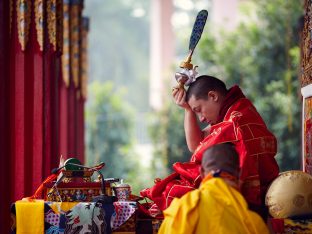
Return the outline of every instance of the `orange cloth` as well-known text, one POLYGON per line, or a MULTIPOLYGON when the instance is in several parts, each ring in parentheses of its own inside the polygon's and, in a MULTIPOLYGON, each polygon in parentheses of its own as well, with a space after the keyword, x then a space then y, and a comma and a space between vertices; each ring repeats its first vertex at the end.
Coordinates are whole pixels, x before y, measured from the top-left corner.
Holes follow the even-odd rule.
POLYGON ((42 200, 20 200, 15 203, 16 213, 16 234, 43 234, 44 232, 44 201, 42 200))
POLYGON ((197 189, 186 194, 180 198, 175 198, 169 207, 163 212, 165 218, 159 230, 158 234, 202 234, 206 233, 223 234, 237 233, 242 234, 268 234, 269 232, 261 217, 255 212, 248 210, 248 206, 244 198, 238 191, 227 184, 220 178, 209 178, 202 183, 199 189, 197 189))

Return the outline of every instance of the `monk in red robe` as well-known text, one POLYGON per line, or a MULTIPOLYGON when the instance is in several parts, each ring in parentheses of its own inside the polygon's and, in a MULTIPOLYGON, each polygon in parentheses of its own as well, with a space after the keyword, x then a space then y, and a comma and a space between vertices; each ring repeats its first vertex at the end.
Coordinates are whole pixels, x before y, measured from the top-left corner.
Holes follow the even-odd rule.
POLYGON ((186 193, 198 187, 201 181, 199 169, 200 168, 203 152, 212 145, 228 142, 233 143, 239 155, 240 168, 241 172, 240 177, 240 190, 247 201, 250 209, 254 210, 264 217, 266 214, 264 203, 265 194, 270 183, 278 176, 279 168, 277 163, 274 157, 277 151, 277 144, 275 136, 268 130, 265 123, 253 105, 244 95, 238 86, 234 86, 228 90, 222 81, 212 76, 200 76, 190 85, 186 92, 181 88, 173 90, 173 96, 176 104, 185 109, 185 118, 184 123, 187 145, 190 150, 193 154, 189 162, 185 163, 176 162, 173 166, 174 173, 161 180, 156 180, 153 187, 141 191, 141 195, 152 200, 159 209, 163 210, 169 206, 173 198, 182 196, 186 193), (203 130, 199 129, 198 120, 203 123, 207 123, 208 127, 203 130))

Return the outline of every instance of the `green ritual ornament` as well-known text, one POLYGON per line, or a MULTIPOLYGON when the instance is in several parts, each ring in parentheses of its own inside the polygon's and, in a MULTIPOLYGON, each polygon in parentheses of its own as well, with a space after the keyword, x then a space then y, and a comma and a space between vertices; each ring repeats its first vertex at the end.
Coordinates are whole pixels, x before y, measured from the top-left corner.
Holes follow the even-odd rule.
POLYGON ((70 158, 68 159, 64 162, 65 170, 72 171, 81 171, 84 169, 78 165, 82 165, 80 161, 78 159, 74 158, 70 158))

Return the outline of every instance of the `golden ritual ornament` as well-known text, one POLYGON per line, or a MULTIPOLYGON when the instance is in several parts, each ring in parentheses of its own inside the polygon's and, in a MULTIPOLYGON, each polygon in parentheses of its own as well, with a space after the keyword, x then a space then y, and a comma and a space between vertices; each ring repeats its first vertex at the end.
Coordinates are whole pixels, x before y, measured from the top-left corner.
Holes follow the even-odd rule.
POLYGON ((287 218, 303 216, 312 215, 312 176, 309 174, 302 171, 297 170, 293 170, 280 173, 280 174, 270 185, 265 198, 265 203, 269 210, 270 215, 275 218, 287 218))
POLYGON ((184 85, 188 86, 197 79, 196 78, 196 77, 198 73, 196 70, 197 66, 194 67, 191 61, 193 53, 201 37, 208 15, 208 11, 204 10, 201 10, 197 15, 196 19, 194 23, 192 32, 190 37, 189 46, 189 52, 185 60, 180 64, 180 68, 183 68, 180 71, 175 73, 175 78, 177 81, 179 85, 178 86, 173 88, 173 90, 175 89, 184 88, 184 85))

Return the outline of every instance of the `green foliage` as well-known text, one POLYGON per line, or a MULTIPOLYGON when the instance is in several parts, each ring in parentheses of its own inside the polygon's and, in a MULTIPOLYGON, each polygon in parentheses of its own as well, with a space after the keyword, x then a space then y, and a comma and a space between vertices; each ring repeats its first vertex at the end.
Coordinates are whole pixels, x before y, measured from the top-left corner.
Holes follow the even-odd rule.
POLYGON ((133 124, 130 119, 133 119, 133 112, 127 103, 123 102, 124 90, 121 89, 115 90, 111 82, 101 83, 98 81, 94 81, 89 86, 89 101, 86 107, 86 122, 87 126, 86 130, 87 142, 87 157, 89 165, 94 165, 100 162, 105 162, 106 166, 102 171, 105 177, 113 177, 126 179, 126 183, 132 181, 128 174, 136 167, 134 157, 135 159, 135 153, 133 152, 132 145, 133 124))
POLYGON ((299 33, 297 27, 298 21, 303 12, 303 6, 302 1, 285 1, 281 0, 277 1, 264 0, 262 1, 253 1, 244 6, 244 12, 248 20, 242 22, 234 32, 222 33, 222 44, 219 39, 211 37, 201 44, 201 56, 204 61, 209 61, 212 68, 216 76, 223 77, 230 86, 235 83, 240 85, 246 94, 254 103, 260 113, 263 117, 269 128, 278 137, 278 155, 277 157, 281 170, 298 169, 300 164, 301 116, 301 101, 298 96, 299 88, 298 74, 299 58, 298 37, 299 33))
POLYGON ((102 172, 105 178, 110 177, 123 179, 132 186, 132 190, 134 194, 138 194, 141 189, 152 185, 152 178, 150 174, 150 168, 140 163, 140 159, 134 148, 134 111, 125 100, 125 90, 121 88, 116 89, 112 82, 108 82, 102 83, 98 81, 93 81, 88 88, 88 101, 86 107, 86 141, 87 165, 94 165, 104 161, 106 165, 102 172))
POLYGON ((92 0, 90 1, 85 1, 85 8, 84 13, 90 17, 89 47, 90 59, 89 65, 90 67, 90 80, 112 81, 119 86, 126 87, 130 91, 124 95, 135 108, 142 111, 148 109, 148 79, 149 65, 148 61, 149 51, 149 23, 148 12, 150 1, 140 0, 116 0, 112 1, 98 0, 92 0), (139 17, 134 14, 137 10, 146 11, 144 16, 139 17), (140 92, 137 91, 140 86, 140 92))
POLYGON ((172 165, 176 162, 190 161, 189 160, 191 154, 188 150, 184 134, 184 128, 183 124, 184 114, 184 110, 181 108, 171 103, 166 103, 162 110, 152 115, 152 119, 151 124, 149 129, 152 142, 155 148, 155 151, 153 161, 153 171, 158 172, 157 176, 161 176, 159 172, 160 172, 160 164, 167 166, 167 170, 172 170, 172 165))

